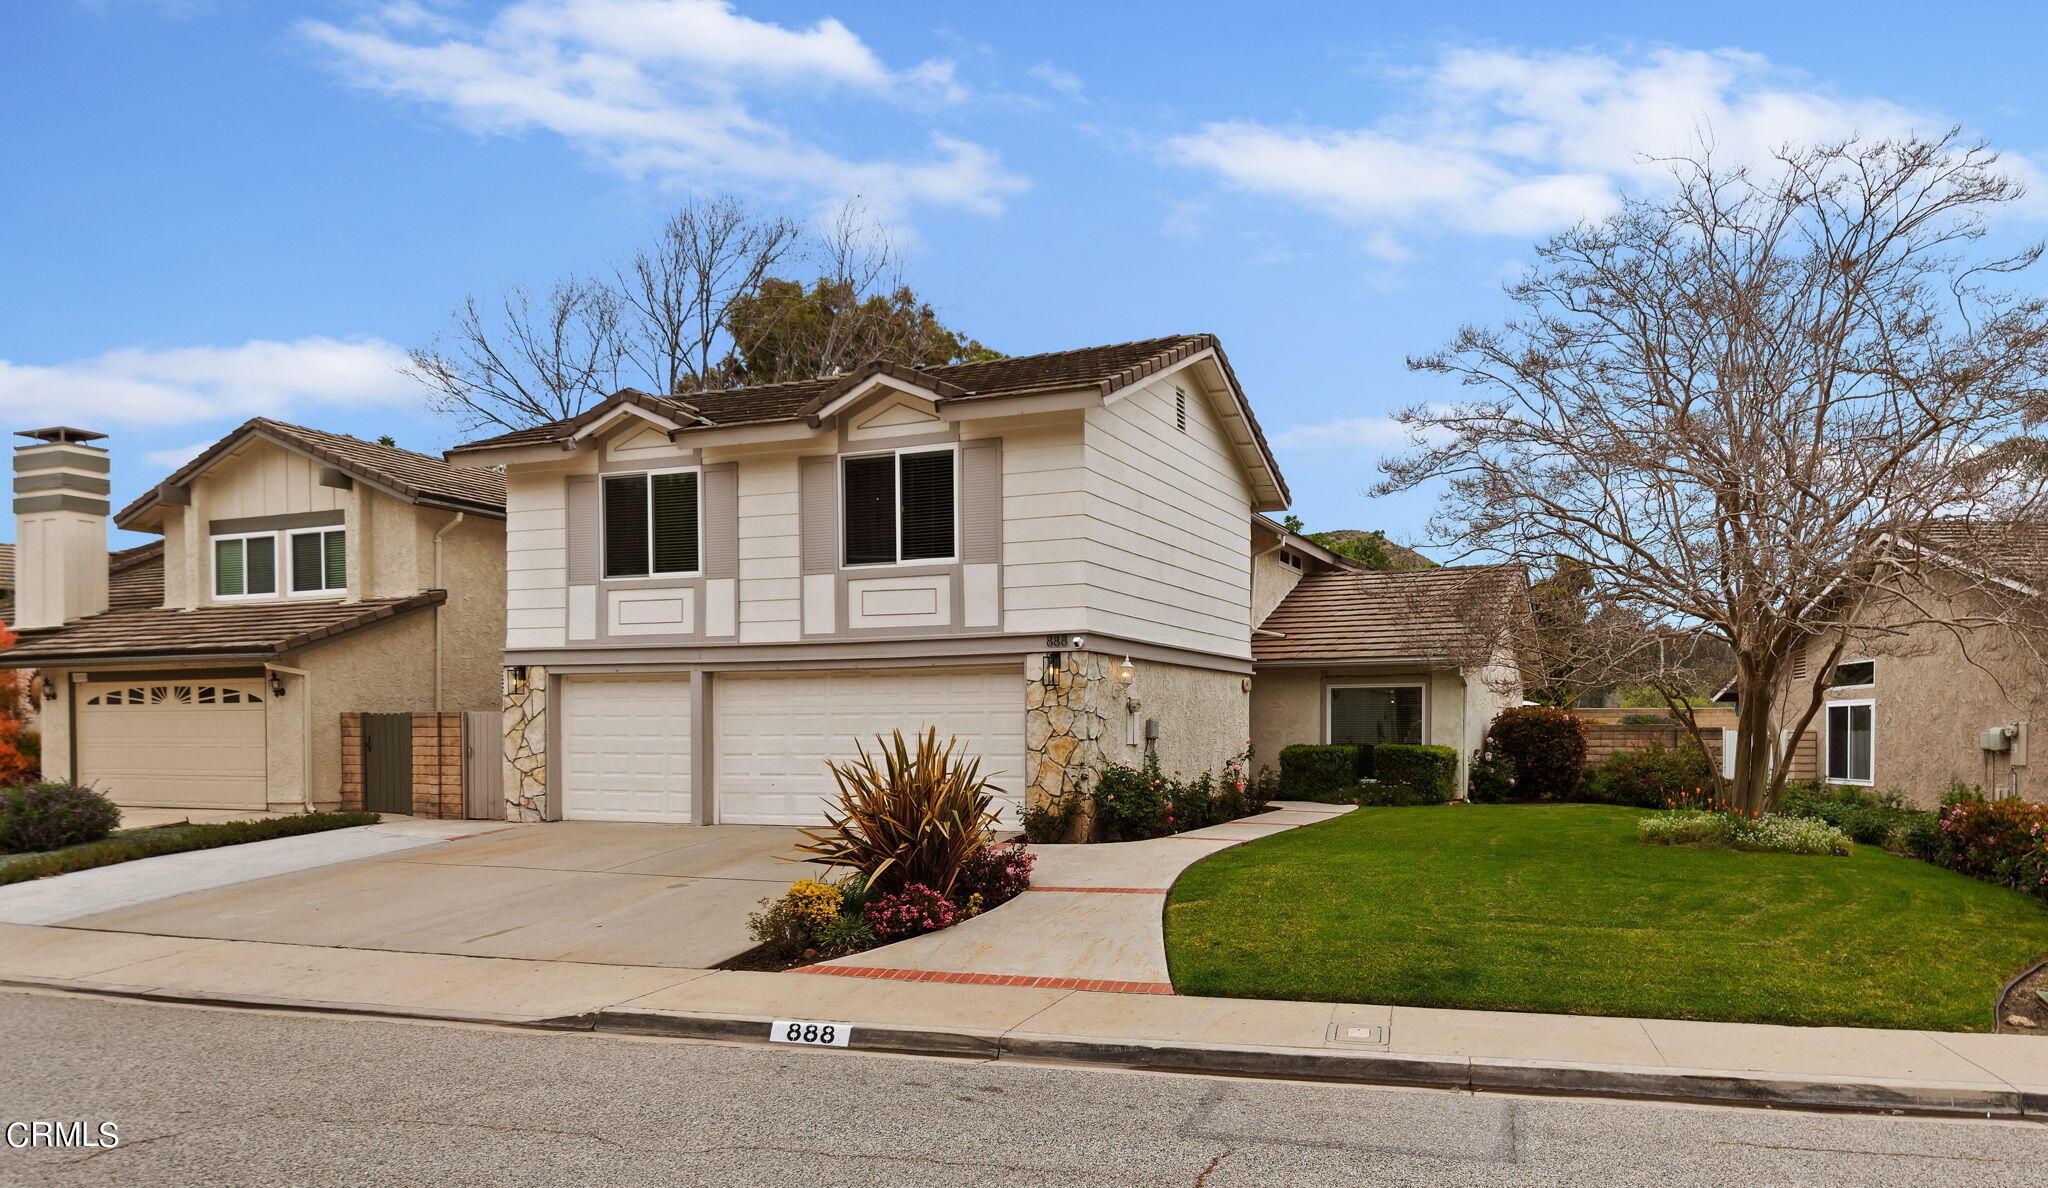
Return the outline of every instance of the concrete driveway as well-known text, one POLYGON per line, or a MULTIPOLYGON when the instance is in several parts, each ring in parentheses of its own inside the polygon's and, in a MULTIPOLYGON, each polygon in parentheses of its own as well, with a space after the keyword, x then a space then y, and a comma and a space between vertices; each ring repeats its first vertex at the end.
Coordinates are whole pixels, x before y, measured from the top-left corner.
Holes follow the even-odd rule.
POLYGON ((781 895, 791 882, 823 869, 794 861, 797 829, 765 826, 696 826, 594 822, 559 822, 498 828, 486 834, 66 919, 64 928, 467 956, 705 969, 753 946, 745 921, 761 899, 781 895))

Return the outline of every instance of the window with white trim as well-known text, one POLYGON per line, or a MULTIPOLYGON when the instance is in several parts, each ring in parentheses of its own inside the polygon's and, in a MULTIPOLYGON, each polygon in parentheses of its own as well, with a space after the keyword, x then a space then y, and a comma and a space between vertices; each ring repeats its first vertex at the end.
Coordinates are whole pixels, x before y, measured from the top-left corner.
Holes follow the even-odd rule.
POLYGON ((1852 688, 1873 686, 1875 682, 1875 660, 1847 660, 1836 665, 1830 675, 1829 688, 1852 688))
POLYGON ((289 532, 287 536, 287 552, 290 568, 290 590, 293 595, 338 594, 346 592, 346 531, 339 527, 289 532))
POLYGON ((848 456, 841 458, 842 564, 847 567, 915 562, 951 561, 956 558, 957 511, 956 450, 950 446, 938 448, 914 447, 886 453, 848 456))
POLYGON ((1826 780, 1832 783, 1869 784, 1873 782, 1874 754, 1874 702, 1864 701, 1830 701, 1826 709, 1826 780))
POLYGON ((602 518, 604 573, 607 578, 695 575, 701 570, 700 473, 690 469, 604 475, 602 481, 602 518))
POLYGON ((220 599, 275 597, 278 593, 277 538, 275 533, 212 537, 214 597, 220 599))
POLYGON ((212 592, 215 600, 263 599, 285 597, 335 597, 347 591, 347 533, 340 527, 322 528, 212 536, 212 592))
POLYGON ((1376 745, 1384 743, 1419 745, 1425 741, 1425 690, 1420 684, 1331 686, 1327 691, 1327 742, 1338 745, 1376 745))

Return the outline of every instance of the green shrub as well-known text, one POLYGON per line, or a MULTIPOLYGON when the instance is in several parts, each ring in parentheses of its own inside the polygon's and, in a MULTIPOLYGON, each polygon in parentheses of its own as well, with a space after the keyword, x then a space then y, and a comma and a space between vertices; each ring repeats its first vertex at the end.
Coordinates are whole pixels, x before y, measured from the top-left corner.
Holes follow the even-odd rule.
POLYGON ((52 780, 0 789, 0 852, 30 852, 52 850, 99 840, 109 835, 119 822, 120 810, 105 795, 92 788, 63 780, 52 780))
POLYGON ((1083 799, 1077 795, 1066 795, 1054 802, 1027 806, 1022 815, 1022 827, 1027 840, 1035 844, 1057 844, 1065 840, 1079 815, 1083 799))
POLYGON ((1752 818, 1730 813, 1695 810, 1674 810, 1644 817, 1638 823, 1638 840, 1644 844, 1695 845, 1751 851, 1795 854, 1846 856, 1851 853, 1851 841, 1841 831, 1817 819, 1773 814, 1752 818))
POLYGON ((1673 724, 1673 720, 1668 714, 1650 713, 1632 713, 1619 716, 1618 725, 1629 725, 1668 726, 1673 724))
POLYGON ((1944 808, 1939 826, 1947 838, 1942 864, 1972 877, 2048 898, 2048 804, 2034 804, 2009 797, 1996 799, 1966 798, 1944 808))
POLYGON ((1360 789, 1357 802, 1362 805, 1405 805, 1444 804, 1455 795, 1458 754, 1452 747, 1429 745, 1380 744, 1374 748, 1377 778, 1360 789))
POLYGON ((1653 742, 1641 748, 1614 752, 1588 774, 1583 795, 1588 801, 1645 808, 1663 808, 1679 802, 1682 798, 1712 791, 1716 781, 1710 760, 1694 740, 1686 739, 1674 748, 1653 742))
POLYGON ((1725 847, 1731 844, 1733 836, 1733 819, 1727 814, 1697 810, 1674 810, 1644 817, 1637 823, 1638 842, 1661 845, 1700 845, 1725 847))
POLYGON ((1471 757, 1467 785, 1467 798, 1474 803, 1504 803, 1513 800, 1514 766, 1506 756, 1481 746, 1471 757))
POLYGON ((382 818, 374 812, 300 814, 241 822, 210 823, 140 830, 55 851, 16 858, 0 858, 0 886, 149 857, 377 823, 382 818))
POLYGON ((1887 843, 1911 857, 1939 865, 1945 865, 1948 854, 1948 834, 1942 829, 1940 816, 1934 813, 1913 812, 1897 825, 1887 843))
POLYGON ((1513 764, 1515 800, 1572 800, 1582 779, 1586 755, 1585 724, 1574 715, 1549 706, 1520 706, 1505 710, 1495 718, 1486 735, 1487 750, 1503 755, 1513 764))
POLYGON ((856 742, 857 760, 827 763, 839 791, 824 807, 825 827, 806 831, 796 848, 824 865, 862 874, 878 892, 916 883, 949 895, 963 862, 989 842, 996 819, 992 784, 979 774, 979 760, 968 756, 957 737, 940 746, 935 728, 929 728, 910 746, 899 729, 888 742, 877 736, 878 753, 871 755, 856 742))
POLYGON ((1163 836, 1172 831, 1168 828, 1169 806, 1175 788, 1170 780, 1152 764, 1138 769, 1120 763, 1107 765, 1099 775, 1093 793, 1096 827, 1107 841, 1131 841, 1163 836))
POLYGON ((1777 810, 1780 814, 1820 820, 1839 829, 1858 844, 1884 845, 1912 812, 1905 807, 1903 795, 1895 790, 1880 793, 1853 786, 1825 786, 1810 782, 1787 783, 1777 810))
POLYGON ((1280 785, 1285 795, 1293 799, 1347 804, 1352 801, 1361 771, 1369 761, 1360 751, 1364 750, 1369 754, 1372 749, 1346 745, 1293 744, 1282 748, 1280 755, 1280 785))

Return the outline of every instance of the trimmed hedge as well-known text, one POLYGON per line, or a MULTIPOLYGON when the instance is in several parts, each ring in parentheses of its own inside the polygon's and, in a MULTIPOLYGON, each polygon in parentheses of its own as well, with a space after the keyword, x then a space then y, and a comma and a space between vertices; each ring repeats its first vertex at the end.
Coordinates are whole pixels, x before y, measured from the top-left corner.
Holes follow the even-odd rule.
POLYGON ((206 823, 138 830, 105 839, 47 852, 0 858, 0 886, 148 857, 374 824, 382 818, 371 811, 304 814, 239 822, 206 823))
POLYGON ((1375 749, 1378 783, 1361 789, 1357 798, 1360 805, 1427 805, 1447 803, 1455 795, 1458 753, 1453 747, 1432 745, 1380 744, 1375 749))
POLYGON ((1281 793, 1285 798, 1335 803, 1352 803, 1361 771, 1370 763, 1369 757, 1374 748, 1342 745, 1293 744, 1282 748, 1279 755, 1281 793))

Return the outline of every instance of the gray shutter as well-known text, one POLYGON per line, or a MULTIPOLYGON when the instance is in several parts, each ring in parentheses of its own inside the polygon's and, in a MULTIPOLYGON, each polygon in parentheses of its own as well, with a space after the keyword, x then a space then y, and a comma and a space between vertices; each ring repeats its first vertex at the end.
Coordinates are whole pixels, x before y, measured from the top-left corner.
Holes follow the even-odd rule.
POLYGON ((962 519, 962 562, 968 564, 992 564, 1001 562, 1002 512, 1000 439, 975 439, 962 445, 962 488, 960 504, 962 519))
POLYGON ((599 524, 596 476, 571 476, 566 481, 567 581, 572 584, 596 583, 599 572, 598 556, 601 536, 599 524))
POLYGON ((837 459, 832 456, 808 456, 800 459, 800 509, 802 569, 805 574, 831 573, 837 570, 838 500, 835 487, 837 459))
POLYGON ((737 464, 728 462, 707 466, 702 469, 703 527, 702 553, 705 578, 737 578, 738 568, 737 464))

